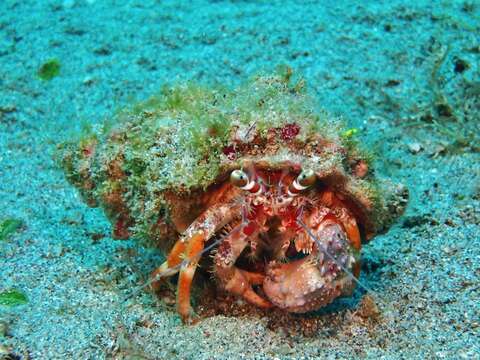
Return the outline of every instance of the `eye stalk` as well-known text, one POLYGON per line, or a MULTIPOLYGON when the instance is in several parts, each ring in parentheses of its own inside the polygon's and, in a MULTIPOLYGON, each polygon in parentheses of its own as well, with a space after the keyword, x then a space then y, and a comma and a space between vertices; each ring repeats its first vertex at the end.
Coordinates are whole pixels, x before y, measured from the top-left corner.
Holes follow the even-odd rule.
POLYGON ((263 188, 260 183, 249 178, 249 177, 244 171, 240 170, 234 170, 230 176, 230 182, 235 186, 241 189, 257 195, 262 194, 263 188))
POLYGON ((235 186, 241 188, 243 188, 248 185, 249 181, 248 175, 243 171, 241 170, 235 170, 231 173, 230 178, 230 182, 235 186))
POLYGON ((299 175, 296 180, 298 184, 305 187, 309 187, 313 185, 315 183, 316 179, 316 175, 314 171, 312 170, 303 170, 299 175))
POLYGON ((312 170, 302 170, 302 171, 298 176, 290 185, 288 189, 288 195, 291 196, 296 196, 302 191, 308 188, 314 184, 316 180, 316 175, 314 171, 312 170))

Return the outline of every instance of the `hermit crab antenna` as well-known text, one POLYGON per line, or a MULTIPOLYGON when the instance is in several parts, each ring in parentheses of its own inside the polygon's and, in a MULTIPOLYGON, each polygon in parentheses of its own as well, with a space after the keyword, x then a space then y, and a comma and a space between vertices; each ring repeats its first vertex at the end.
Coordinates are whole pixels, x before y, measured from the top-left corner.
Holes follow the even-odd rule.
POLYGON ((277 187, 280 195, 283 195, 284 184, 283 183, 284 178, 287 176, 288 172, 288 170, 287 169, 283 169, 280 177, 278 181, 277 187))
POLYGON ((241 189, 249 192, 253 194, 260 194, 263 189, 259 182, 254 180, 250 177, 242 170, 234 170, 230 176, 230 182, 235 186, 241 189))
MULTIPOLYGON (((297 218, 297 222, 305 231, 308 235, 316 244, 319 250, 324 254, 331 260, 343 271, 357 284, 362 288, 369 294, 380 300, 380 297, 372 290, 358 279, 347 269, 332 255, 328 251, 318 238, 313 233, 309 227, 299 218, 297 218)), ((382 304, 384 302, 381 300, 382 304)), ((389 304, 384 303, 387 305, 389 304)))
POLYGON ((297 196, 299 193, 315 184, 316 180, 316 175, 314 171, 312 170, 302 170, 302 171, 298 176, 290 185, 288 189, 288 195, 294 197, 292 196, 297 196))

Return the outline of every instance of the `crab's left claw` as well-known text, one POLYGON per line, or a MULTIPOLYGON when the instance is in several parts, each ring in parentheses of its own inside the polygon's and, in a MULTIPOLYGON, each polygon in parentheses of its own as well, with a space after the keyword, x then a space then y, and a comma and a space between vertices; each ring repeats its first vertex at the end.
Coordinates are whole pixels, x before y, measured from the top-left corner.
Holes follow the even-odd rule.
POLYGON ((303 313, 317 309, 328 304, 338 297, 352 291, 355 284, 352 272, 355 267, 356 259, 354 255, 356 251, 340 223, 333 220, 327 219, 315 229, 309 228, 300 220, 304 230, 314 243, 312 252, 306 257, 284 264, 272 262, 267 266, 266 272, 267 276, 263 285, 263 289, 269 300, 277 306, 290 312, 303 313))

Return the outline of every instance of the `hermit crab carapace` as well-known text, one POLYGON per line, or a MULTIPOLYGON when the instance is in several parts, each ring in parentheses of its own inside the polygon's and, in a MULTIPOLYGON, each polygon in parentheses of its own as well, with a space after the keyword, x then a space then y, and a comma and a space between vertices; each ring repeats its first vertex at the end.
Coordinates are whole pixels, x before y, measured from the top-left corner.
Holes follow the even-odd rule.
POLYGON ((353 131, 342 128, 340 122, 315 109, 311 100, 301 89, 300 83, 292 84, 290 77, 271 76, 258 78, 234 91, 206 88, 190 84, 164 90, 157 96, 118 115, 112 128, 88 132, 80 141, 62 146, 62 161, 68 178, 79 190, 90 206, 101 205, 114 225, 113 236, 121 239, 130 236, 146 239, 168 252, 167 260, 153 273, 153 282, 178 272, 177 309, 184 321, 191 320, 190 287, 199 261, 208 251, 213 259, 211 267, 220 287, 259 307, 278 307, 289 312, 307 312, 328 304, 338 297, 350 294, 355 286, 352 276, 359 276, 361 244, 387 228, 404 209, 408 194, 404 187, 379 178, 372 170, 371 158, 358 147, 353 131))

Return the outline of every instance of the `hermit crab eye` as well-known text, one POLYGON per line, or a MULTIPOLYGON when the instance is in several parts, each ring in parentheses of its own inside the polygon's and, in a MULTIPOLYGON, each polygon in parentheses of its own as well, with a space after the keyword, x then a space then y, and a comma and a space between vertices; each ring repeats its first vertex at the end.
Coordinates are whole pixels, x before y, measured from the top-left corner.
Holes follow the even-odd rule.
POLYGON ((316 180, 316 174, 311 170, 303 170, 298 176, 291 184, 289 187, 287 192, 289 196, 293 197, 296 196, 302 191, 308 188, 314 184, 316 180))
POLYGON ((308 187, 314 184, 316 180, 316 175, 314 171, 312 170, 303 170, 299 175, 297 179, 298 184, 299 184, 304 187, 308 187))
POLYGON ((249 181, 248 175, 246 173, 241 170, 235 170, 231 173, 230 177, 230 181, 234 186, 242 188, 248 185, 249 181))

